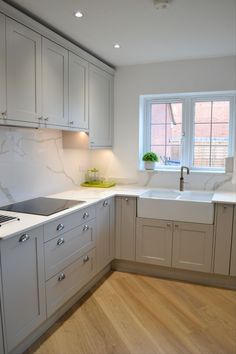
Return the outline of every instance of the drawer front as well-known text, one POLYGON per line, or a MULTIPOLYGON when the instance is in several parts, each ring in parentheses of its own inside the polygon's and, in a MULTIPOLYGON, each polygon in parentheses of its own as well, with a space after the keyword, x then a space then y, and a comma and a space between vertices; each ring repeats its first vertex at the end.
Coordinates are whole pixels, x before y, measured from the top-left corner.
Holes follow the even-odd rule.
POLYGON ((47 313, 48 318, 67 301, 74 295, 92 278, 95 273, 95 248, 89 252, 85 254, 71 265, 62 271, 46 282, 46 291, 47 313))
POLYGON ((62 235, 55 238, 45 243, 44 242, 45 264, 45 271, 47 280, 66 267, 71 264, 77 259, 85 253, 92 249, 95 245, 95 219, 94 219, 75 228, 62 235))
POLYGON ((44 240, 45 242, 68 231, 94 218, 95 218, 95 208, 96 207, 92 206, 90 207, 84 208, 76 212, 62 217, 49 223, 44 226, 44 240))

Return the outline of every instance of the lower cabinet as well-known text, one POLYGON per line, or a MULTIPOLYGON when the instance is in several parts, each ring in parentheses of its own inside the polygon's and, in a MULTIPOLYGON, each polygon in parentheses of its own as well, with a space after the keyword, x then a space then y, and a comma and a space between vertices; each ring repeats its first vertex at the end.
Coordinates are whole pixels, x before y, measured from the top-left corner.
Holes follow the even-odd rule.
POLYGON ((136 261, 158 265, 166 266, 203 272, 212 272, 213 235, 213 225, 200 224, 180 222, 174 222, 161 220, 142 218, 137 218, 136 252, 136 261))
POLYGON ((173 242, 172 265, 173 267, 178 268, 203 272, 212 272, 212 263, 213 241, 213 225, 199 224, 191 223, 179 222, 177 223, 173 223, 173 242))
POLYGON ((96 241, 97 270, 98 272, 111 262, 114 257, 114 244, 115 238, 114 240, 115 232, 115 211, 114 198, 110 198, 101 202, 97 204, 96 215, 97 228, 96 241))
POLYGON ((162 220, 158 220, 142 218, 137 218, 137 225, 136 248, 136 261, 141 262, 165 266, 171 266, 172 240, 172 223, 162 220))
POLYGON ((43 245, 43 227, 39 227, 26 232, 17 236, 5 240, 1 240, 1 262, 3 302, 3 314, 5 326, 6 346, 7 344, 6 352, 10 352, 24 339, 32 332, 46 319, 45 300, 44 262, 43 245))
POLYGON ((137 206, 137 202, 135 197, 117 197, 116 200, 116 253, 115 258, 124 260, 135 261, 136 224, 137 206))
POLYGON ((47 312, 47 316, 49 317, 74 295, 92 278, 95 273, 95 250, 93 249, 85 254, 70 265, 57 274, 46 282, 46 290, 47 312))
POLYGON ((215 244, 214 267, 214 273, 225 275, 229 275, 230 269, 230 258, 231 250, 232 232, 233 222, 234 206, 227 204, 216 204, 215 225, 215 244))
POLYGON ((230 275, 232 276, 236 276, 236 206, 234 206, 234 217, 233 226, 232 241, 231 258, 230 271, 230 275))

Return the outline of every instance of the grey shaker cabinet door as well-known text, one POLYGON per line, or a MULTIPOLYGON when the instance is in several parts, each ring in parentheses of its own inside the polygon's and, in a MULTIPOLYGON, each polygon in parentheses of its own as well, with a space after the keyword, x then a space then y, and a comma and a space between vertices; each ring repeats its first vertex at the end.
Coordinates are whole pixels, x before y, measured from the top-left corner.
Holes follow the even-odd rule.
POLYGON ((39 227, 9 239, 1 241, 1 261, 2 273, 3 295, 3 303, 7 348, 7 353, 13 349, 42 323, 46 319, 45 300, 44 260, 43 251, 43 228, 39 227))
POLYGON ((96 221, 97 219, 97 237, 96 241, 97 263, 97 272, 103 268, 113 260, 114 256, 114 198, 110 198, 98 203, 97 208, 96 221))
POLYGON ((46 123, 50 125, 68 126, 68 75, 69 71, 68 62, 68 51, 64 48, 49 40, 43 37, 42 42, 42 68, 43 102, 43 117, 46 123))
POLYGON ((173 234, 173 243, 172 266, 178 268, 189 270, 193 270, 203 272, 211 272, 212 270, 213 237, 213 225, 209 225, 201 224, 178 222, 174 222, 173 225, 174 229, 173 234))
POLYGON ((171 266, 172 237, 172 226, 171 222, 166 221, 162 220, 158 220, 143 218, 137 218, 137 224, 136 247, 136 261, 141 262, 148 263, 156 265, 171 266))
POLYGON ((23 122, 29 122, 38 123, 42 113, 42 102, 41 98, 42 94, 41 79, 41 36, 37 33, 13 20, 7 17, 6 22, 6 55, 7 61, 6 70, 7 88, 7 118, 10 120, 15 120, 23 122))
POLYGON ((231 240, 232 238, 233 216, 233 205, 219 204, 216 207, 215 242, 215 250, 214 269, 214 273, 226 275, 229 275, 230 267, 231 240))
POLYGON ((232 243, 231 256, 230 273, 231 276, 236 276, 236 206, 234 206, 234 219, 233 226, 232 243))
POLYGON ((1 124, 4 118, 5 118, 6 106, 6 52, 5 31, 5 17, 4 15, 0 13, 0 122, 1 124))
POLYGON ((113 105, 114 97, 113 99, 114 91, 114 77, 102 70, 95 66, 90 64, 89 67, 89 126, 90 144, 91 148, 112 147, 113 143, 113 112, 114 108, 113 105))
POLYGON ((87 62, 76 55, 70 52, 69 55, 69 125, 73 128, 85 129, 86 131, 88 128, 88 62, 87 62))
POLYGON ((119 259, 126 260, 135 261, 135 248, 136 226, 136 198, 126 196, 128 197, 117 197, 116 200, 116 258, 119 259))

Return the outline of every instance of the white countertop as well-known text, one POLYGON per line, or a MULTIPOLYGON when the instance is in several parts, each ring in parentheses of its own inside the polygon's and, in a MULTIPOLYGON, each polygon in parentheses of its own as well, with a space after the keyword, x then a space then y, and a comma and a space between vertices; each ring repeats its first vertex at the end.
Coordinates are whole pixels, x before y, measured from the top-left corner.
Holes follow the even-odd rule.
MULTIPOLYGON (((139 197, 143 193, 150 189, 150 188, 138 186, 131 186, 119 185, 108 189, 80 187, 80 188, 59 193, 47 196, 47 197, 78 200, 84 200, 85 203, 57 213, 49 216, 44 216, 4 211, 4 215, 15 216, 19 217, 21 221, 15 221, 5 224, 0 227, 0 239, 11 237, 17 234, 27 230, 41 225, 65 215, 72 213, 78 210, 94 204, 104 199, 115 196, 120 196, 139 197)), ((236 193, 230 192, 224 192, 215 192, 212 201, 215 203, 227 203, 236 204, 236 193)))

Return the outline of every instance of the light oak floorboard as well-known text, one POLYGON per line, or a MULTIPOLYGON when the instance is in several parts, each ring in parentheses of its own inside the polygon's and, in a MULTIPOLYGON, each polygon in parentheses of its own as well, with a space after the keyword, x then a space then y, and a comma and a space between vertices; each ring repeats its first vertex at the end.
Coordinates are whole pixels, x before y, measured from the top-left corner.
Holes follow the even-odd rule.
POLYGON ((236 291, 192 284, 181 282, 119 272, 114 272, 106 277, 68 312, 33 345, 24 354, 174 354, 236 354, 236 291))

